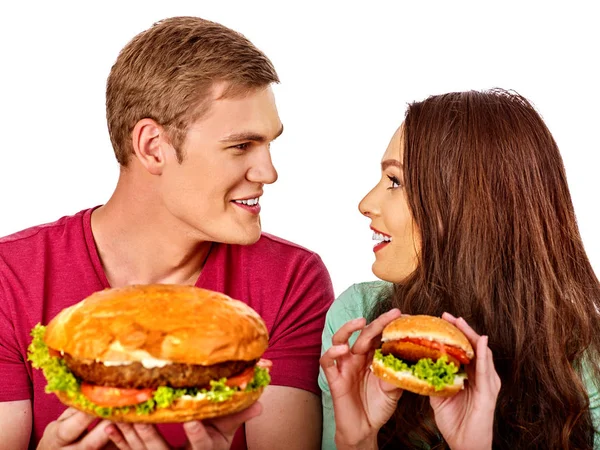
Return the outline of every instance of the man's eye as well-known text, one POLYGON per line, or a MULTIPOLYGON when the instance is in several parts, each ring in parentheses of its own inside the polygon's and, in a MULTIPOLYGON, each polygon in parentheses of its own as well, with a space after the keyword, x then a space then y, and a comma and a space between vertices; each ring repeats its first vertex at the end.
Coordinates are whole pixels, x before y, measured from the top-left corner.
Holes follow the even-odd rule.
POLYGON ((397 177, 388 175, 388 179, 390 180, 391 184, 391 186, 387 188, 389 189, 395 189, 399 187, 400 187, 400 182, 397 177))
POLYGON ((232 148, 240 150, 247 150, 250 145, 250 143, 243 143, 230 147, 232 148))

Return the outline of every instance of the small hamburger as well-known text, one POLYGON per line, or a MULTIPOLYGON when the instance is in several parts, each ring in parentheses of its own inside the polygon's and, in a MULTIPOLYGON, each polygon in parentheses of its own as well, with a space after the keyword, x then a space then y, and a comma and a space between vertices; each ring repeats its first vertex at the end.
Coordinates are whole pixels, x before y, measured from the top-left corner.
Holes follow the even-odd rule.
POLYGON ((120 422, 179 422, 204 419, 234 413, 248 407, 257 400, 270 380, 268 370, 271 362, 260 359, 268 344, 268 333, 264 322, 256 312, 244 303, 219 293, 190 286, 166 285, 139 285, 101 291, 62 311, 45 327, 39 324, 33 330, 28 357, 34 368, 42 369, 47 380, 46 392, 56 394, 61 402, 90 414, 120 422))
POLYGON ((422 395, 447 397, 457 394, 464 386, 464 381, 467 377, 462 367, 470 363, 474 355, 473 348, 464 334, 452 324, 440 318, 423 315, 403 316, 388 324, 382 332, 382 347, 375 352, 371 369, 376 376, 403 389, 422 395))

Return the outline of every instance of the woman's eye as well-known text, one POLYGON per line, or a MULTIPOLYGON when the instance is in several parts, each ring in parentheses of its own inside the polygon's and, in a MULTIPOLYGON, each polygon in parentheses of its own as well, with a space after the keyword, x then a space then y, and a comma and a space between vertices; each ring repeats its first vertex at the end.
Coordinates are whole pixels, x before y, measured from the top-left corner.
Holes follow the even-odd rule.
POLYGON ((399 187, 400 187, 400 182, 397 177, 388 175, 388 179, 390 180, 391 184, 391 186, 387 188, 389 189, 395 189, 399 187))

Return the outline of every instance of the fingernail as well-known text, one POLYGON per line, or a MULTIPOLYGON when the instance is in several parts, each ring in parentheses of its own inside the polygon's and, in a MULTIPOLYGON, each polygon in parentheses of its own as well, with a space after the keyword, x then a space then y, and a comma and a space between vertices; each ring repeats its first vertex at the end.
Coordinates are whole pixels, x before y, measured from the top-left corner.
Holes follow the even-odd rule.
POLYGON ((184 425, 189 431, 196 432, 200 430, 202 426, 200 422, 198 421, 191 421, 184 424, 184 425))

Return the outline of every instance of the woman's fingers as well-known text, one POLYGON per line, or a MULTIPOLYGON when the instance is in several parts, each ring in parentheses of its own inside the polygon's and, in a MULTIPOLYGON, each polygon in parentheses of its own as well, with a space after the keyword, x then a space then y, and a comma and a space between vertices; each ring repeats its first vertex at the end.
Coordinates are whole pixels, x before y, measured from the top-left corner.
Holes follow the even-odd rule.
POLYGON ((332 345, 337 345, 346 344, 353 333, 364 328, 366 323, 366 319, 362 318, 358 318, 347 322, 332 336, 332 345))
POLYGON ((491 350, 488 346, 488 336, 481 336, 477 342, 476 349, 476 357, 474 375, 475 377, 474 382, 477 390, 488 395, 492 394, 494 398, 494 403, 500 389, 501 381, 495 369, 493 358, 493 354, 491 350))
MULTIPOLYGON (((465 335, 473 347, 475 348, 480 335, 461 317, 454 320, 453 324, 465 335)), ((452 318, 449 320, 443 315, 442 317, 452 323, 453 316, 447 314, 452 318)))
POLYGON ((320 358, 320 364, 327 379, 329 384, 334 383, 339 375, 339 369, 336 364, 336 360, 342 356, 349 353, 349 348, 347 344, 340 345, 334 345, 327 350, 320 358))
POLYGON ((456 322, 457 318, 451 314, 447 312, 445 312, 442 314, 442 318, 447 321, 453 324, 456 322))
POLYGON ((357 339, 351 350, 351 353, 362 355, 367 353, 372 349, 375 340, 379 341, 382 332, 386 325, 401 316, 401 312, 395 308, 380 316, 364 328, 357 339))

